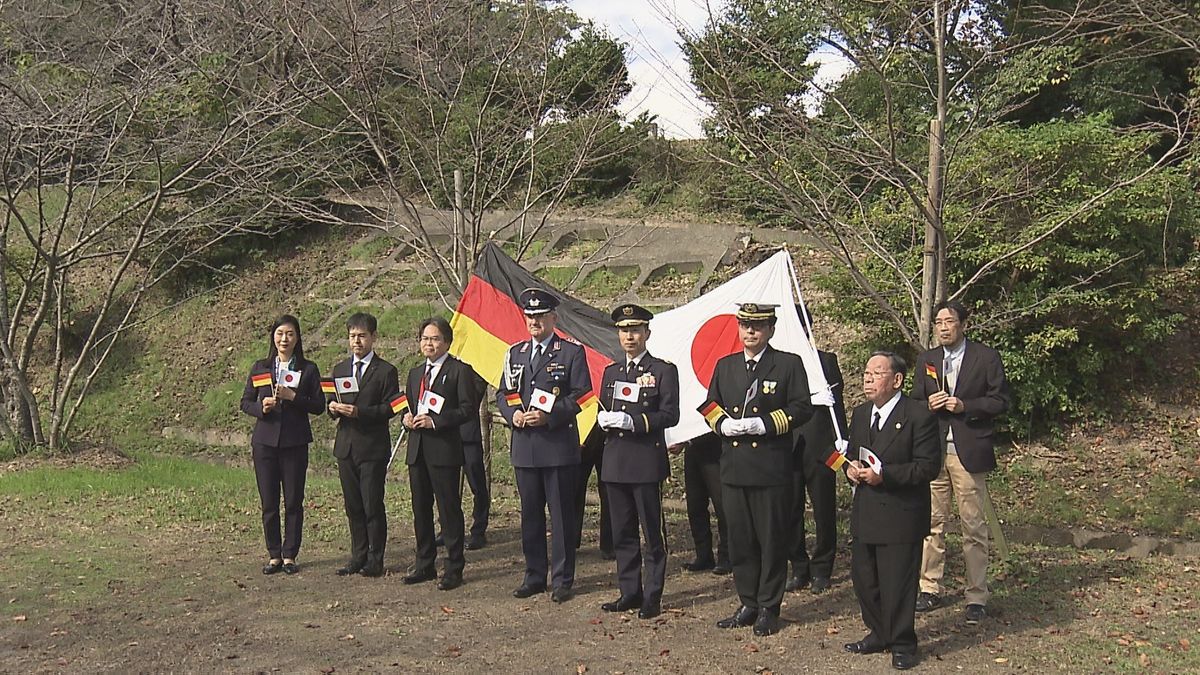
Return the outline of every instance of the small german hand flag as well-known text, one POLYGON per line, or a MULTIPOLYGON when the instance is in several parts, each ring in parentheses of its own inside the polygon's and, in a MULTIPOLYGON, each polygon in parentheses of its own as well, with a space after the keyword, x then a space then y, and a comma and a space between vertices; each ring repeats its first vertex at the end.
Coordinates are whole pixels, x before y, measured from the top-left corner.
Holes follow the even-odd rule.
POLYGON ((597 396, 593 390, 590 389, 580 395, 576 400, 577 404, 582 408, 597 400, 597 396))
POLYGON ((845 463, 847 461, 845 455, 835 449, 825 460, 824 462, 826 466, 835 471, 839 470, 845 463))
POLYGON ((933 363, 926 363, 925 371, 926 375, 935 380, 935 383, 938 379, 937 370, 933 363))
POLYGON ((517 408, 522 407, 523 403, 522 402, 521 395, 517 392, 512 392, 506 395, 505 400, 506 404, 512 407, 517 408))
POLYGON ((410 408, 406 394, 401 393, 389 403, 394 414, 398 414, 410 408))
POLYGON ((323 394, 336 394, 336 386, 332 378, 322 378, 320 382, 321 388, 323 394))
POLYGON ((265 373, 253 374, 251 376, 251 386, 255 388, 268 386, 272 386, 272 377, 270 373, 264 372, 265 373))
POLYGON ((706 420, 710 427, 714 425, 721 417, 727 415, 723 408, 715 401, 708 401, 697 408, 698 410, 706 420))

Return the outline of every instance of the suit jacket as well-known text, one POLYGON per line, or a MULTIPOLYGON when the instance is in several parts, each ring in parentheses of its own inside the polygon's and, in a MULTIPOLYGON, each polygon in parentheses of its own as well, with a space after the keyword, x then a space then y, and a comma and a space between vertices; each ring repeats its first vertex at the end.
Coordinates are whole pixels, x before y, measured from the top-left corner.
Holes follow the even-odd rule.
MULTIPOLYGON (((796 434, 796 449, 798 458, 802 456, 807 463, 823 463, 833 449, 837 436, 834 430, 834 422, 827 408, 817 405, 811 418, 800 426, 796 434)), ((843 398, 844 380, 835 354, 818 350, 818 355, 826 381, 831 385, 834 402, 833 411, 842 438, 847 438, 846 413, 843 398)))
POLYGON ((872 404, 868 402, 854 408, 850 429, 849 459, 860 459, 860 448, 870 448, 882 462, 882 482, 878 487, 860 483, 854 493, 851 515, 851 532, 855 540, 868 544, 910 543, 922 540, 930 531, 930 498, 929 483, 937 477, 941 469, 942 455, 937 439, 938 425, 925 403, 902 396, 873 442, 869 441, 872 404))
POLYGON ((677 425, 679 418, 679 378, 676 366, 646 353, 639 362, 634 372, 627 372, 624 360, 609 365, 604 371, 599 396, 602 404, 615 412, 626 412, 633 420, 633 430, 610 429, 605 432, 604 458, 601 480, 606 482, 625 483, 656 483, 665 480, 669 474, 665 437, 665 429, 677 425), (633 382, 646 375, 654 376, 654 386, 641 385, 636 402, 617 400, 614 395, 615 382, 633 382))
POLYGON ((253 387, 251 382, 254 376, 262 374, 271 374, 274 367, 274 358, 257 360, 251 367, 240 404, 242 411, 257 419, 252 436, 252 443, 272 447, 293 447, 311 443, 312 437, 309 415, 319 414, 325 408, 321 392, 319 367, 314 363, 303 359, 296 364, 300 367, 301 377, 295 390, 296 396, 292 401, 279 400, 271 412, 264 415, 262 411, 262 399, 272 395, 272 386, 253 387))
POLYGON ((798 355, 777 350, 768 345, 761 354, 753 377, 747 373, 745 355, 740 351, 722 358, 716 364, 708 392, 709 399, 720 406, 722 412, 708 420, 716 435, 721 436, 720 423, 727 418, 761 417, 767 432, 766 436, 751 435, 728 437, 722 436, 721 479, 724 484, 753 486, 790 484, 792 480, 793 460, 793 430, 809 419, 813 411, 810 401, 809 385, 804 366, 798 355), (747 404, 747 393, 753 383, 754 389, 747 404))
MULTIPOLYGON (((388 423, 394 414, 390 404, 399 394, 398 375, 396 368, 376 353, 365 370, 357 394, 342 394, 342 401, 357 406, 358 416, 354 418, 330 415, 338 420, 334 448, 335 457, 356 462, 389 460, 391 445, 388 423)), ((332 377, 353 377, 353 357, 345 359, 333 367, 332 377)), ((327 395, 327 401, 336 400, 334 395, 327 395)))
MULTIPOLYGON (((940 441, 944 449, 948 429, 952 429, 956 451, 961 462, 968 472, 979 473, 990 471, 996 466, 994 450, 994 419, 1008 410, 1010 403, 1010 394, 1001 359, 997 351, 989 347, 967 340, 953 395, 963 401, 964 411, 954 414, 941 410, 935 412, 940 428, 940 441)), ((944 382, 944 349, 939 347, 922 353, 918 358, 912 392, 912 398, 927 402, 929 395, 941 389, 944 382), (938 373, 936 379, 928 375, 926 370, 931 365, 938 373)))
POLYGON ((554 335, 535 370, 531 365, 532 343, 527 340, 512 345, 507 352, 500 386, 497 391, 497 409, 510 427, 515 410, 531 410, 530 403, 533 390, 537 388, 555 395, 547 426, 512 428, 511 460, 514 467, 530 468, 574 465, 580 463, 580 441, 575 419, 580 410, 578 399, 593 389, 583 347, 554 335), (507 397, 512 392, 521 397, 520 406, 509 405, 507 397))
MULTIPOLYGON (((464 465, 463 442, 460 428, 472 418, 478 423, 479 400, 476 396, 475 372, 470 366, 448 354, 428 389, 443 398, 441 412, 428 412, 434 423, 434 429, 409 429, 406 462, 410 466, 416 463, 419 455, 423 453, 426 462, 433 466, 460 466, 464 465)), ((416 416, 420 397, 421 382, 427 364, 423 362, 408 372, 406 389, 411 410, 416 416)))

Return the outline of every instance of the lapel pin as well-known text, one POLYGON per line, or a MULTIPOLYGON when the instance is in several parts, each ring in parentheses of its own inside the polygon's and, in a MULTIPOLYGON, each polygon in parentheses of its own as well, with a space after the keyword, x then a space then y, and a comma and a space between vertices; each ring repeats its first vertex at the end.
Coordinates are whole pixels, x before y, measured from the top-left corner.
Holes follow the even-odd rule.
POLYGON ((902 424, 898 422, 897 424, 896 422, 895 428, 898 430, 902 428, 902 424))

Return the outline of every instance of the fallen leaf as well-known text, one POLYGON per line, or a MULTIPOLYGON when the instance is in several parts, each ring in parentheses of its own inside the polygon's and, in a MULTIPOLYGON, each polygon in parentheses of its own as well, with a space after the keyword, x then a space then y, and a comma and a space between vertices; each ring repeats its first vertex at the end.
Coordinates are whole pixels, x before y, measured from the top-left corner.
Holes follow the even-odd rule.
POLYGON ((747 653, 755 653, 759 651, 759 649, 756 644, 752 643, 747 643, 742 646, 742 650, 747 653))
POLYGON ((447 606, 441 606, 441 611, 446 614, 453 614, 454 612, 455 611, 451 608, 447 606))
POLYGON ((1190 642, 1187 638, 1183 638, 1179 640, 1179 644, 1182 650, 1186 651, 1190 650, 1190 642))
POLYGON ((1151 660, 1149 656, 1144 653, 1140 653, 1138 660, 1142 667, 1149 667, 1151 664, 1151 660))
POLYGON ((664 649, 660 651, 659 656, 662 657, 668 656, 670 653, 670 649, 664 649))
POLYGON ((340 640, 345 641, 356 639, 354 638, 356 637, 352 634, 347 634, 338 639, 340 640))
POLYGON ((27 620, 27 616, 23 614, 19 615, 13 616, 13 620, 19 622, 23 622, 27 620))
POLYGON ((602 624, 602 620, 597 617, 595 617, 589 620, 589 624, 595 625, 599 625, 602 624))
POLYGON ((835 635, 839 633, 839 629, 835 626, 831 626, 826 628, 826 635, 835 635))
POLYGON ((1005 657, 998 657, 994 659, 994 662, 999 664, 1003 664, 1008 662, 1008 659, 1005 657))
POLYGON ((336 671, 335 667, 325 667, 327 668, 322 668, 321 671, 324 675, 330 675, 336 671))
POLYGON ((588 671, 588 667, 584 664, 578 664, 576 669, 577 675, 582 675, 588 671))

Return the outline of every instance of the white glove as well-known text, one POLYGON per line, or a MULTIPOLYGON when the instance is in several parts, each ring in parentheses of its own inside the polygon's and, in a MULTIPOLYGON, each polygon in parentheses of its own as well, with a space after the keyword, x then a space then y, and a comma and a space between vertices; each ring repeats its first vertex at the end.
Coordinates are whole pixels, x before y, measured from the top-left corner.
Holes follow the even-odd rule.
POLYGON ((848 441, 844 439, 839 439, 835 441, 835 447, 840 454, 846 455, 848 451, 849 445, 848 441))
POLYGON ((607 430, 618 426, 617 422, 620 418, 621 413, 617 413, 606 411, 600 411, 597 415, 597 424, 602 428, 607 430))
POLYGON ((767 431, 763 419, 759 417, 753 417, 751 418, 746 418, 742 420, 744 433, 750 435, 766 435, 767 431))
POLYGON ((721 435, 726 437, 739 436, 745 433, 741 427, 741 420, 729 419, 725 419, 720 423, 719 428, 721 435))
POLYGON ((833 407, 835 403, 832 393, 829 389, 827 389, 811 395, 810 400, 812 405, 816 406, 833 407))
POLYGON ((614 412, 613 414, 617 416, 614 426, 618 428, 630 431, 634 431, 633 419, 628 413, 622 412, 614 412))

